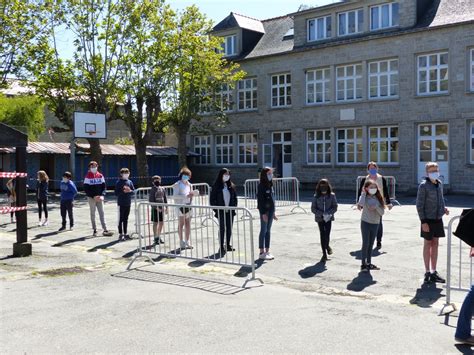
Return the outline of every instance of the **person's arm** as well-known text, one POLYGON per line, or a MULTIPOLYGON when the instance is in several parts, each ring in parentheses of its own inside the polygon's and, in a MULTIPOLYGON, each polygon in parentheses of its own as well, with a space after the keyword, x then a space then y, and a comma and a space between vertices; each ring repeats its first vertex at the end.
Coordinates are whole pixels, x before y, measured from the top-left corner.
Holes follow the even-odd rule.
POLYGON ((359 198, 358 205, 358 207, 362 207, 361 208, 365 206, 366 200, 366 193, 364 192, 362 192, 359 198))
POLYGON ((129 192, 133 193, 135 189, 133 182, 130 180, 129 179, 130 183, 129 186, 131 191, 129 192))
POLYGON ((72 190, 74 196, 73 197, 73 198, 77 195, 78 191, 76 186, 75 185, 71 180, 69 184, 68 183, 69 187, 67 187, 71 190, 72 190))
POLYGON ((366 177, 362 178, 358 189, 357 199, 359 199, 361 195, 363 189, 364 183, 365 185, 366 178, 364 178, 366 177))
POLYGON ((123 187, 121 187, 121 182, 119 179, 116 183, 115 188, 115 194, 117 197, 121 195, 123 191, 123 187))
POLYGON ((376 210, 380 216, 383 216, 385 211, 383 207, 377 199, 376 208, 376 210))
POLYGON ((99 195, 104 196, 106 195, 106 187, 105 178, 106 177, 102 176, 101 190, 101 194, 99 195))
POLYGON ((416 201, 416 207, 421 223, 426 223, 425 209, 426 191, 425 186, 424 184, 420 184, 418 189, 416 201))
POLYGON ((164 203, 168 204, 166 203, 168 203, 166 189, 163 188, 163 199, 164 203))
POLYGON ((259 211, 260 214, 265 214, 268 212, 266 204, 265 195, 264 197, 265 191, 265 187, 261 184, 258 185, 257 194, 257 207, 259 211))
POLYGON ((329 213, 333 215, 337 212, 338 207, 337 198, 336 200, 336 195, 333 193, 331 196, 331 207, 329 213))
POLYGON ((316 198, 314 195, 313 198, 311 205, 311 212, 316 215, 317 211, 316 204, 316 198))
POLYGON ((157 187, 153 186, 152 186, 149 194, 148 201, 152 203, 155 203, 156 201, 156 197, 157 187))
POLYGON ((386 205, 388 206, 391 205, 391 202, 388 187, 387 181, 385 177, 382 177, 383 192, 386 205))

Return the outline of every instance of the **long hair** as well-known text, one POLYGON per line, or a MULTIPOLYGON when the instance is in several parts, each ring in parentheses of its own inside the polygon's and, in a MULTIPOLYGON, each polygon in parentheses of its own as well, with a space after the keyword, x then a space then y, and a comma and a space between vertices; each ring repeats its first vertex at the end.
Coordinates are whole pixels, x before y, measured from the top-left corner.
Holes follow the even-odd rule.
POLYGON ((328 179, 324 178, 319 180, 316 186, 315 193, 317 197, 321 196, 322 194, 321 190, 321 186, 327 186, 327 195, 330 195, 333 191, 332 187, 328 179))
MULTIPOLYGON (((214 183, 214 184, 213 188, 220 189, 224 188, 223 175, 227 173, 230 175, 230 170, 226 168, 222 168, 218 173, 218 174, 214 183)), ((227 185, 228 189, 232 188, 235 186, 232 182, 230 178, 225 184, 227 185)))
POLYGON ((180 171, 178 176, 180 181, 183 175, 187 175, 191 178, 192 177, 192 173, 190 169, 185 166, 183 167, 182 167, 180 171))
POLYGON ((39 170, 38 173, 38 177, 41 182, 47 182, 49 181, 49 177, 48 176, 44 170, 39 170))
POLYGON ((269 167, 265 167, 261 169, 260 174, 260 183, 264 185, 265 187, 269 187, 273 186, 273 182, 269 180, 268 181, 267 173, 273 169, 269 167))
POLYGON ((382 207, 385 208, 385 202, 382 196, 378 186, 374 180, 368 179, 367 179, 364 184, 364 189, 373 184, 376 186, 377 186, 377 191, 375 195, 379 202, 382 207))

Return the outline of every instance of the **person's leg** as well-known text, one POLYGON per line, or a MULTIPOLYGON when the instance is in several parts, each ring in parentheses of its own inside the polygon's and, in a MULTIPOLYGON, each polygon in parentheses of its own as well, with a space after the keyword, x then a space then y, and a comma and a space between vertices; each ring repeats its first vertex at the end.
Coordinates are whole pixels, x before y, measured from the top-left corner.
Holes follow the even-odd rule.
POLYGON ((330 234, 332 225, 332 221, 329 221, 325 223, 325 227, 326 243, 326 250, 329 252, 331 249, 329 243, 330 245, 330 234))
POLYGON ((96 201, 93 199, 95 198, 88 197, 88 201, 90 209, 90 216, 92 228, 95 232, 97 230, 96 225, 95 215, 96 207, 96 201))
POLYGON ((264 247, 266 235, 267 234, 268 220, 266 223, 263 219, 262 215, 260 215, 260 227, 259 240, 259 244, 260 254, 264 252, 264 247))
POLYGON ((471 327, 472 317, 474 309, 474 283, 470 290, 467 294, 465 298, 460 311, 459 314, 455 336, 456 339, 465 340, 471 337, 471 327))
POLYGON ((67 206, 66 202, 68 201, 61 201, 60 204, 60 213, 62 220, 62 228, 65 228, 66 226, 66 218, 67 206))
POLYGON ((377 236, 377 244, 381 243, 383 235, 383 229, 382 216, 380 219, 380 223, 378 227, 377 236))
POLYGON ((425 268, 425 272, 430 272, 430 268, 431 240, 428 240, 424 239, 423 252, 423 257, 425 268))
POLYGON ((124 209, 123 224, 123 233, 126 235, 128 235, 128 220, 131 208, 131 206, 124 206, 125 211, 124 209))
POLYGON ((189 218, 185 218, 185 237, 187 245, 187 246, 191 246, 189 244, 190 239, 191 227, 191 217, 187 217, 189 218))
POLYGON ((218 210, 219 228, 219 234, 220 246, 221 250, 224 250, 224 245, 225 227, 226 229, 225 222, 225 214, 223 210, 218 210))
POLYGON ((232 233, 233 221, 234 217, 231 212, 232 211, 229 211, 225 213, 226 225, 225 224, 226 230, 226 245, 229 250, 231 247, 231 241, 232 233))
POLYGON ((69 219, 70 227, 71 229, 74 225, 73 208, 73 201, 71 200, 67 201, 66 202, 66 208, 68 213, 69 219))
POLYGON ((41 200, 38 199, 37 201, 38 211, 39 222, 43 221, 42 220, 42 205, 41 200))
POLYGON ((96 204, 99 215, 100 220, 102 228, 105 231, 107 231, 107 228, 105 220, 104 207, 104 202, 102 201, 98 201, 96 204))
POLYGON ((371 265, 371 258, 373 246, 376 239, 377 234, 378 226, 377 224, 369 224, 369 243, 367 251, 367 264, 371 265))
POLYGON ((369 246, 368 248, 370 235, 369 227, 370 227, 368 223, 364 221, 361 221, 361 232, 362 238, 361 259, 361 263, 362 265, 366 265, 368 264, 367 260, 368 256, 369 246))
POLYGON ((432 272, 436 271, 437 269, 438 249, 439 245, 439 238, 433 237, 431 244, 430 260, 431 268, 432 272))
POLYGON ((265 238, 265 248, 267 253, 269 252, 271 237, 271 228, 273 223, 273 219, 275 211, 274 210, 270 210, 268 219, 267 230, 265 238))
POLYGON ((43 203, 44 215, 47 222, 48 219, 48 213, 47 204, 47 200, 44 200, 43 203))
POLYGON ((320 234, 320 244, 323 254, 323 256, 326 256, 327 251, 326 247, 325 228, 325 223, 323 222, 318 222, 318 226, 320 234))
POLYGON ((123 231, 122 227, 124 218, 124 206, 119 206, 119 217, 118 228, 119 236, 121 236, 123 235, 123 231))
POLYGON ((178 233, 180 241, 181 242, 183 242, 183 230, 185 222, 185 217, 183 216, 179 216, 178 219, 178 233))

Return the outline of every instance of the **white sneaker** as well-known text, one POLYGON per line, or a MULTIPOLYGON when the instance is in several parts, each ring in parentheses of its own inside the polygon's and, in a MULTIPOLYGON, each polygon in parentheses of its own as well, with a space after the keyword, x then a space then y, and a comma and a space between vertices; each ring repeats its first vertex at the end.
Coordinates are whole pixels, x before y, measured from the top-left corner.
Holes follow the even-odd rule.
POLYGON ((264 260, 266 260, 266 253, 264 252, 259 254, 259 259, 264 260))
POLYGON ((273 260, 274 258, 274 256, 269 252, 267 252, 265 256, 265 260, 273 260))
POLYGON ((45 220, 42 224, 42 226, 48 226, 49 222, 48 224, 48 220, 45 220))
POLYGON ((185 243, 182 239, 180 242, 180 248, 182 249, 186 249, 186 241, 185 243))
POLYGON ((187 240, 185 243, 187 249, 193 249, 193 247, 187 240))
POLYGON ((43 226, 43 222, 41 220, 38 222, 38 226, 43 226))

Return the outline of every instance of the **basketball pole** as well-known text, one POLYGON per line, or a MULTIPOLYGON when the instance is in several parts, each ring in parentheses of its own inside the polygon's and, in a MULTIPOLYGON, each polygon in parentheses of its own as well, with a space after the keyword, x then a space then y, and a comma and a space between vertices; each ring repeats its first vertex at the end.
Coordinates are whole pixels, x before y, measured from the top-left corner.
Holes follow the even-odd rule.
POLYGON ((75 169, 76 152, 75 151, 75 140, 74 136, 71 140, 70 147, 70 157, 69 168, 73 178, 73 180, 76 180, 75 169))

